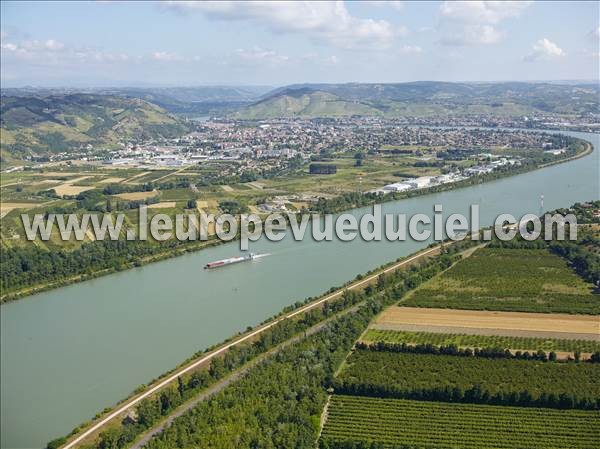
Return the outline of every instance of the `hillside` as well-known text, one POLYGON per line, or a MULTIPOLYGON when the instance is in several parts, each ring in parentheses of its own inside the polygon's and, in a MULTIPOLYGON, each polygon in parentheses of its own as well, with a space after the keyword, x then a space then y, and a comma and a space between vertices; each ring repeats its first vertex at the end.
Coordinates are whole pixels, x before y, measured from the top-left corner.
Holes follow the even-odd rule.
POLYGON ((315 90, 308 89, 285 90, 270 96, 236 112, 233 117, 249 119, 285 117, 315 117, 361 115, 380 115, 381 111, 369 105, 365 102, 357 100, 348 100, 327 92, 315 90))
POLYGON ((38 87, 4 88, 1 93, 6 96, 29 97, 41 97, 76 94, 106 95, 140 99, 157 105, 171 113, 191 115, 219 115, 232 112, 256 101, 273 89, 268 86, 217 86, 163 87, 123 87, 101 88, 48 88, 38 87))
POLYGON ((508 116, 538 113, 549 113, 561 115, 581 115, 598 114, 600 103, 600 86, 592 84, 562 84, 540 83, 458 83, 436 82, 415 82, 392 84, 355 83, 343 84, 314 84, 292 85, 274 90, 263 99, 238 111, 236 117, 250 119, 297 116, 302 117, 353 115, 382 115, 390 117, 446 115, 489 115, 508 116))
POLYGON ((158 106, 143 100, 102 95, 80 94, 68 94, 43 97, 2 97, 0 119, 1 131, 1 143, 3 159, 13 157, 17 158, 66 151, 87 144, 111 146, 115 144, 121 139, 137 139, 175 136, 187 131, 187 125, 158 106))
POLYGON ((220 115, 234 111, 255 101, 272 89, 264 86, 199 86, 195 87, 135 88, 123 88, 103 91, 107 93, 141 99, 157 105, 172 113, 199 115, 220 115))

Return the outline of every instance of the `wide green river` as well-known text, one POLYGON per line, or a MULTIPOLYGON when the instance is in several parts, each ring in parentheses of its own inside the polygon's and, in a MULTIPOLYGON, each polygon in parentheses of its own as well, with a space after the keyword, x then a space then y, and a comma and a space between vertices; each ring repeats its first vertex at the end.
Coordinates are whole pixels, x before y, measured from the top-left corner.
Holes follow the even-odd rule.
MULTIPOLYGON (((271 257, 210 271, 202 268, 207 262, 240 254, 239 243, 235 242, 187 255, 29 297, 1 306, 1 448, 41 448, 49 440, 67 433, 78 424, 125 397, 136 388, 177 365, 192 354, 280 311, 283 307, 341 284, 370 269, 425 247, 430 242, 365 242, 357 238, 352 242, 315 242, 309 236, 302 242, 294 242, 289 231, 282 242, 259 241, 251 245, 252 251, 272 253, 271 257)), ((599 173, 600 169, 599 134, 565 133, 590 140, 596 149, 591 155, 570 162, 472 187, 384 204, 383 212, 411 214, 418 213, 433 215, 433 204, 443 204, 445 213, 468 213, 470 204, 480 204, 481 225, 490 225, 499 213, 510 213, 516 216, 540 212, 540 194, 544 195, 544 210, 568 206, 576 202, 600 198, 599 173)), ((352 211, 359 216, 372 209, 366 208, 352 211)))

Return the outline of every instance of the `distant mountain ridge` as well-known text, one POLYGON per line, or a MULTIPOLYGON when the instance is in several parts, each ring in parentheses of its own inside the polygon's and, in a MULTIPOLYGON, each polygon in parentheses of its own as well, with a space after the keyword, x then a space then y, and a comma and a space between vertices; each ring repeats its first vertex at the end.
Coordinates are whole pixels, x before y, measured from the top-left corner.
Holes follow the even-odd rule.
POLYGON ((270 86, 195 86, 185 87, 117 87, 76 89, 72 88, 40 88, 36 87, 8 88, 2 89, 2 96, 37 97, 78 94, 107 95, 128 98, 138 98, 155 104, 172 113, 191 115, 220 115, 226 112, 230 112, 257 100, 274 88, 270 86))
POLYGON ((113 146, 121 139, 145 139, 161 137, 175 137, 187 131, 189 127, 183 120, 172 115, 159 106, 140 99, 106 95, 84 94, 70 94, 41 97, 31 96, 26 97, 2 96, 0 106, 1 146, 3 158, 7 156, 20 157, 65 151, 87 144, 113 146))
POLYGON ((599 114, 600 89, 598 83, 558 82, 483 82, 463 83, 428 81, 401 83, 294 84, 273 89, 267 86, 227 86, 102 88, 82 90, 71 89, 15 88, 2 90, 2 96, 45 96, 70 95, 81 92, 93 95, 103 95, 144 100, 157 105, 172 113, 188 116, 228 116, 245 119, 257 119, 281 117, 320 117, 358 115, 368 115, 392 117, 446 115, 488 115, 509 116, 548 113, 563 115, 574 115, 599 114))
POLYGON ((286 117, 332 117, 354 115, 380 115, 380 111, 366 103, 358 100, 347 100, 337 95, 323 91, 306 89, 302 88, 285 90, 267 97, 237 111, 231 116, 240 118, 259 119, 286 117))
POLYGON ((494 83, 457 83, 425 81, 419 82, 388 84, 374 83, 320 84, 303 84, 287 86, 273 90, 256 102, 243 108, 235 113, 234 117, 251 119, 272 118, 277 116, 290 117, 316 117, 321 113, 333 115, 425 116, 439 114, 463 114, 520 115, 541 112, 560 114, 598 114, 600 91, 598 84, 567 84, 512 82, 494 83))
POLYGON ((181 116, 191 117, 205 115, 230 117, 240 119, 266 119, 284 117, 308 118, 354 116, 407 117, 448 117, 464 115, 499 116, 517 116, 546 113, 567 117, 584 117, 592 122, 600 122, 600 86, 596 83, 538 83, 516 82, 488 83, 457 83, 425 81, 406 83, 295 84, 274 89, 263 86, 216 86, 149 88, 109 88, 80 90, 34 88, 2 89, 0 108, 1 144, 0 149, 3 160, 70 150, 88 144, 114 147, 119 140, 180 136, 192 128, 181 116))

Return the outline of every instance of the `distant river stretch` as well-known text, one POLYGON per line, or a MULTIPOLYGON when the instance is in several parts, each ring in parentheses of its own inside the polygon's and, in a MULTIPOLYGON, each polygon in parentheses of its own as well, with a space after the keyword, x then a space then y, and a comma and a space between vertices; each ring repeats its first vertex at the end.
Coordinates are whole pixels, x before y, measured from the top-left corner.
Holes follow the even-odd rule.
MULTIPOLYGON (((207 262, 240 254, 238 242, 231 243, 40 294, 1 306, 1 448, 40 448, 51 439, 63 435, 104 408, 113 405, 136 388, 177 365, 191 355, 279 312, 283 307, 341 284, 370 269, 425 247, 429 242, 367 242, 357 239, 352 242, 314 242, 310 237, 301 242, 294 242, 289 233, 283 241, 274 243, 264 239, 252 244, 251 251, 272 253, 269 257, 216 270, 202 270, 207 262)), ((385 213, 433 214, 433 204, 442 204, 446 213, 468 213, 470 204, 480 204, 482 226, 491 224, 499 213, 510 213, 517 217, 540 211, 540 195, 544 194, 544 209, 549 210, 588 200, 599 199, 599 135, 573 132, 563 133, 591 141, 596 149, 592 154, 577 160, 475 186, 384 204, 385 213)), ((358 217, 371 209, 365 208, 353 211, 358 217)))

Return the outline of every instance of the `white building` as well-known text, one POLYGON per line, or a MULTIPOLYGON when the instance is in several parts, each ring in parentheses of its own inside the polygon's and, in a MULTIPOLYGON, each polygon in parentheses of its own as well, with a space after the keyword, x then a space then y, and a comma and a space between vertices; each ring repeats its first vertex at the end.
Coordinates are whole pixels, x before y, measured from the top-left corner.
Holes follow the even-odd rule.
POLYGON ((406 180, 405 183, 410 185, 412 188, 417 189, 424 188, 430 186, 433 177, 429 176, 425 176, 417 178, 406 180))
POLYGON ((543 152, 547 154, 553 154, 551 155, 557 156, 562 154, 565 153, 566 150, 564 149, 557 149, 553 150, 547 150, 543 152))
POLYGON ((389 192, 399 192, 409 190, 413 188, 411 185, 405 182, 398 182, 400 183, 395 183, 383 186, 383 190, 389 192))

